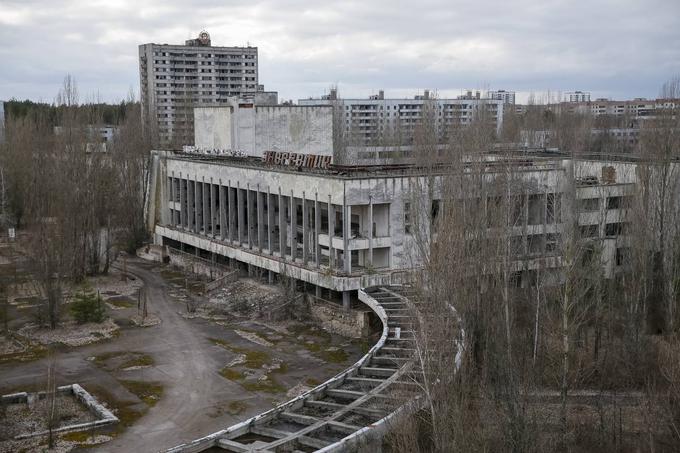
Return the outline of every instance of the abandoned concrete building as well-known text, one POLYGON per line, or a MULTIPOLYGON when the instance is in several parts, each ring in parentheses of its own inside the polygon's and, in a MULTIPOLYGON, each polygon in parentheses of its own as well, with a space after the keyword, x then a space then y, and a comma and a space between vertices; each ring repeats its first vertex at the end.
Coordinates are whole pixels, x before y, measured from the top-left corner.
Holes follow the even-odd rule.
POLYGON ((202 31, 196 39, 187 40, 184 45, 160 44, 151 43, 139 45, 140 91, 142 113, 146 124, 157 132, 160 143, 165 145, 180 144, 189 144, 193 138, 193 107, 198 106, 207 106, 225 104, 233 97, 251 96, 259 104, 277 104, 279 95, 275 92, 266 92, 258 80, 258 47, 231 47, 213 46, 209 33, 202 31))
MULTIPOLYGON (((299 280, 318 295, 341 301, 348 308, 360 288, 399 283, 419 262, 414 229, 426 224, 419 217, 435 217, 444 204, 440 188, 445 169, 429 174, 415 165, 341 166, 332 164, 343 158, 334 152, 332 106, 254 106, 248 101, 232 101, 231 107, 195 108, 196 147, 185 148, 185 152, 155 151, 148 220, 157 244, 193 253, 218 262, 239 265, 272 281, 280 274, 299 280), (429 196, 420 192, 434 180, 429 196)), ((513 249, 523 262, 514 278, 518 285, 531 284, 533 259, 556 256, 562 220, 567 209, 578 209, 582 236, 600 239, 604 245, 602 259, 607 275, 615 274, 625 248, 625 211, 635 179, 635 163, 572 159, 558 154, 537 153, 528 159, 488 155, 488 173, 491 178, 499 161, 510 162, 523 187, 518 199, 523 212, 512 232, 513 249), (564 192, 574 187, 579 206, 571 207, 560 201, 564 192)))

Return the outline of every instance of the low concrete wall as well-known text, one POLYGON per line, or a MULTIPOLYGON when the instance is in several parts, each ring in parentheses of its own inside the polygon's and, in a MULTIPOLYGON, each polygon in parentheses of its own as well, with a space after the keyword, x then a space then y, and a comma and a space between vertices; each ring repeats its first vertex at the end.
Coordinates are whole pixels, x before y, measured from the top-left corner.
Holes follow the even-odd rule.
POLYGON ((368 336, 370 332, 369 318, 370 312, 359 310, 344 310, 341 304, 337 304, 308 294, 308 301, 312 318, 321 323, 324 329, 330 332, 350 338, 364 338, 368 336))
MULTIPOLYGON (((87 408, 97 419, 95 421, 65 426, 52 430, 56 433, 84 430, 119 422, 119 420, 112 412, 101 404, 77 383, 71 385, 61 386, 56 389, 58 394, 71 394, 87 408)), ((24 392, 14 394, 4 395, 1 398, 3 404, 23 404, 28 403, 30 398, 44 399, 46 395, 45 391, 31 394, 24 392)), ((47 431, 34 432, 18 435, 14 439, 23 439, 45 435, 47 431)))

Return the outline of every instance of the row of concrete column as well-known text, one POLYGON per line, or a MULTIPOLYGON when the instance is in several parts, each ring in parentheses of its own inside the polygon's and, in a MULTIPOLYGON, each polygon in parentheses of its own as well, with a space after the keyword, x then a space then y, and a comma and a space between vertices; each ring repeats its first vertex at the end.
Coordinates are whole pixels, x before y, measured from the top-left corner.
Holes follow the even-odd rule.
POLYGON ((314 194, 314 199, 308 199, 303 191, 303 198, 296 198, 292 191, 288 194, 282 193, 280 187, 273 194, 269 187, 263 188, 246 183, 244 187, 239 181, 223 183, 172 175, 168 179, 170 201, 176 202, 170 208, 170 225, 261 252, 276 255, 320 267, 322 261, 321 248, 318 239, 319 234, 329 234, 329 267, 336 269, 342 264, 344 272, 351 273, 351 259, 348 247, 351 225, 351 206, 339 206, 331 203, 330 197, 325 201, 318 199, 318 194, 314 194), (336 211, 342 212, 342 224, 343 250, 337 250, 331 247, 335 229, 336 211), (328 228, 321 231, 322 213, 327 210, 328 228), (298 250, 298 226, 302 233, 301 250, 298 250), (300 226, 297 217, 298 207, 303 212, 300 226))

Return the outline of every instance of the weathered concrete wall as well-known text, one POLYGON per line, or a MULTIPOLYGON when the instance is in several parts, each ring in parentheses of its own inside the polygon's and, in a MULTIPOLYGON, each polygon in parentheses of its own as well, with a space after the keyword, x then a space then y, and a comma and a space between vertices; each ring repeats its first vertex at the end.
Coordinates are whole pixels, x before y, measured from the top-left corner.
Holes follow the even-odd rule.
POLYGON ((232 142, 233 148, 251 156, 261 157, 265 151, 284 151, 309 154, 326 155, 332 155, 333 150, 332 139, 332 109, 328 107, 270 106, 256 106, 247 108, 237 107, 234 111, 232 129, 234 136, 232 142))
POLYGON ((200 107, 194 109, 194 116, 195 146, 201 149, 216 149, 225 150, 232 149, 231 121, 232 121, 231 107, 200 107))
POLYGON ((350 338, 363 338, 369 335, 370 331, 369 326, 369 311, 355 310, 344 310, 342 306, 313 296, 308 296, 311 316, 316 320, 321 323, 322 327, 330 332, 350 338))

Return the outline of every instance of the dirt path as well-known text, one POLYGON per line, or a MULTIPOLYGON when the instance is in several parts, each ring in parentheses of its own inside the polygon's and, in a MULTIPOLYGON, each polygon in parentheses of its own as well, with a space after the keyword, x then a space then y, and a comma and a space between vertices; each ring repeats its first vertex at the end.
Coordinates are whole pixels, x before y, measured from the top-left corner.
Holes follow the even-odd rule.
MULTIPOLYGON (((253 350, 260 350, 287 364, 287 372, 277 375, 277 379, 287 389, 311 379, 321 382, 352 363, 361 353, 359 343, 349 345, 343 340, 339 340, 349 353, 347 363, 329 363, 317 357, 298 344, 295 335, 291 336, 294 343, 283 347, 268 349, 244 339, 228 327, 199 319, 187 320, 179 314, 185 310, 184 305, 169 295, 174 292, 172 287, 160 274, 160 266, 133 259, 128 261, 127 270, 142 280, 147 288, 149 313, 160 318, 161 324, 144 328, 126 326, 121 328, 120 335, 112 340, 75 348, 67 348, 57 353, 57 384, 62 385, 76 382, 88 389, 99 389, 111 395, 113 401, 135 401, 137 397, 121 385, 121 380, 162 383, 164 393, 155 406, 111 441, 88 451, 107 452, 156 452, 207 435, 271 408, 276 402, 287 399, 285 393, 270 393, 246 390, 240 383, 221 377, 218 371, 235 358, 235 354, 215 344, 211 339, 218 338, 233 346, 253 350), (120 352, 133 352, 151 356, 155 362, 153 366, 132 371, 108 370, 90 360, 96 356, 120 352)), ((44 388, 47 359, 39 359, 31 362, 0 364, 0 387, 7 392, 44 388)), ((130 311, 119 316, 120 320, 129 320, 130 311)))
POLYGON ((188 321, 178 314, 179 305, 168 299, 166 284, 159 275, 140 266, 130 265, 128 269, 144 281, 149 295, 149 311, 161 319, 160 326, 150 327, 155 331, 142 350, 152 354, 156 360, 155 373, 161 372, 158 380, 165 384, 163 397, 146 415, 120 436, 99 449, 101 451, 121 452, 140 451, 157 451, 199 436, 213 428, 217 430, 226 423, 222 417, 218 420, 207 415, 216 403, 237 393, 244 393, 239 385, 226 380, 216 372, 223 364, 217 362, 211 352, 214 347, 196 327, 188 325, 188 321))

